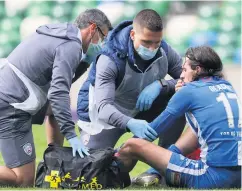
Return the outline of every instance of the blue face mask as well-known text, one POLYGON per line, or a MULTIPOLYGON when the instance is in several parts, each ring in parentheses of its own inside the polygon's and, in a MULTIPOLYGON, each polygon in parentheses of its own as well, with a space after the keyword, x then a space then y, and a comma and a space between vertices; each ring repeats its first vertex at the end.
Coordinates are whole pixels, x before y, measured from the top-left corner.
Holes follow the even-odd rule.
POLYGON ((102 46, 102 44, 100 40, 99 41, 97 44, 91 43, 90 44, 86 53, 82 60, 83 61, 88 62, 86 63, 90 64, 95 61, 97 55, 101 52, 102 46))
POLYGON ((149 50, 149 49, 141 45, 136 50, 140 57, 144 60, 149 60, 153 58, 154 58, 154 57, 156 54, 159 48, 158 46, 158 48, 153 50, 149 50))

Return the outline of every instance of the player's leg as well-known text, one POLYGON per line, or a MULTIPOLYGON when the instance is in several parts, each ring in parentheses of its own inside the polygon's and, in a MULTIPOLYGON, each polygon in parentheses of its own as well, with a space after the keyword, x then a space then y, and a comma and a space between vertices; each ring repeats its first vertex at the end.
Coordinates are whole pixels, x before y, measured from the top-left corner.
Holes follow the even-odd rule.
POLYGON ((35 163, 34 161, 25 165, 15 168, 11 169, 5 166, 0 166, 0 184, 1 188, 3 186, 17 187, 19 186, 26 187, 32 187, 34 184, 35 165, 35 163), (30 177, 29 176, 30 174, 34 176, 30 177), (29 177, 25 178, 26 174, 29 177))
POLYGON ((135 138, 131 138, 122 146, 118 152, 117 157, 122 163, 125 169, 129 170, 130 171, 138 160, 139 160, 146 163, 156 169, 159 173, 164 174, 165 174, 167 165, 168 165, 172 152, 168 150, 154 144, 142 139, 135 138))
POLYGON ((109 147, 115 148, 114 147, 118 140, 125 132, 125 130, 118 128, 114 128, 112 129, 106 129, 102 130, 99 134, 93 135, 91 135, 83 131, 82 131, 80 135, 81 139, 85 145, 89 148, 93 149, 97 149, 109 147))
POLYGON ((54 116, 50 105, 49 105, 47 110, 46 113, 45 127, 47 140, 47 144, 54 143, 58 145, 63 146, 64 141, 64 137, 60 130, 59 126, 54 116))
POLYGON ((35 158, 33 161, 26 164, 12 169, 12 171, 16 174, 17 180, 17 186, 26 187, 32 187, 34 186, 35 176, 35 158))
MULTIPOLYGON (((132 170, 133 167, 138 160, 146 163, 157 170, 161 174, 165 177, 167 185, 173 187, 198 188, 216 188, 217 183, 214 182, 215 179, 218 183, 221 179, 218 172, 214 172, 218 170, 211 169, 204 163, 200 160, 192 160, 185 157, 180 154, 174 153, 168 150, 158 146, 154 144, 141 139, 129 139, 118 152, 117 157, 120 161, 121 167, 128 171, 132 170)), ((234 182, 233 180, 228 182, 234 182)))
POLYGON ((35 149, 33 139, 31 119, 31 115, 23 111, 14 108, 4 101, 0 100, 0 147, 1 153, 5 163, 5 166, 0 167, 0 184, 3 186, 33 186, 34 182, 35 172, 35 149))
POLYGON ((64 137, 62 133, 61 134, 60 129, 56 120, 54 116, 55 115, 47 115, 46 118, 45 123, 45 127, 47 139, 47 144, 54 143, 58 145, 63 146, 64 141, 64 137))
POLYGON ((57 122, 53 114, 48 100, 47 101, 43 107, 33 116, 32 117, 32 124, 36 124, 41 125, 45 122, 45 127, 47 142, 47 144, 54 143, 58 145, 62 146, 64 141, 64 137, 60 132, 60 130, 57 122))

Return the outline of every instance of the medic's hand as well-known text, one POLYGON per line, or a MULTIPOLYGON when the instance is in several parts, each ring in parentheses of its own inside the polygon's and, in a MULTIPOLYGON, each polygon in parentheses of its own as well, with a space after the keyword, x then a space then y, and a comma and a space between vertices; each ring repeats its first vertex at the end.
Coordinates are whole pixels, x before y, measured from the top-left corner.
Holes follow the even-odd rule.
POLYGON ((144 89, 140 94, 137 101, 136 105, 136 109, 138 109, 140 111, 144 111, 149 110, 152 105, 153 101, 157 98, 161 91, 162 87, 161 83, 157 80, 156 81, 144 88, 144 89))
POLYGON ((88 153, 89 149, 88 148, 84 146, 85 145, 81 142, 82 141, 77 138, 79 137, 75 137, 73 138, 72 138, 68 140, 72 148, 73 155, 74 157, 76 156, 76 152, 78 152, 81 158, 85 158, 84 157, 83 153, 88 156, 89 155, 91 154, 88 153))
POLYGON ((155 130, 151 127, 149 126, 148 122, 144 120, 130 119, 127 124, 127 127, 136 137, 145 139, 152 142, 153 141, 158 137, 158 135, 155 130))

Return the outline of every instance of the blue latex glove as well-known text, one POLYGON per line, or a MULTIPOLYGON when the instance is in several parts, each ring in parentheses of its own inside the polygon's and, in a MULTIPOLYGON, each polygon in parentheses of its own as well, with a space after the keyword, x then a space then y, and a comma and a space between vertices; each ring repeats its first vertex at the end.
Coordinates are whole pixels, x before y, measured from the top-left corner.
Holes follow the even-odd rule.
POLYGON ((149 126, 148 122, 144 120, 130 119, 127 124, 127 127, 136 137, 145 139, 151 142, 155 140, 158 136, 157 132, 151 127, 149 126))
POLYGON ((73 155, 74 157, 76 156, 76 152, 78 152, 81 158, 85 158, 84 157, 83 153, 88 156, 89 155, 91 154, 88 153, 89 149, 88 148, 84 146, 85 145, 81 142, 82 141, 77 138, 79 137, 75 137, 68 140, 68 141, 70 144, 72 148, 73 155))
POLYGON ((142 92, 140 94, 137 101, 136 105, 136 109, 138 109, 140 111, 145 111, 149 109, 152 105, 153 101, 157 98, 161 91, 162 87, 161 83, 157 80, 156 81, 144 88, 142 92))

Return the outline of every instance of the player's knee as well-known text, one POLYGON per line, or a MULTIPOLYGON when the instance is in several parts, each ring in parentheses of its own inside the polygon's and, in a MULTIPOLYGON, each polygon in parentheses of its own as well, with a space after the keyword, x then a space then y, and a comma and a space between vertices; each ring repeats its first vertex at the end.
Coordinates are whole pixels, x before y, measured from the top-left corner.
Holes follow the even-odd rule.
POLYGON ((143 144, 144 146, 145 142, 145 141, 141 139, 133 138, 129 139, 125 144, 127 148, 128 146, 128 149, 131 155, 132 154, 136 154, 140 151, 140 147, 141 149, 143 144))
POLYGON ((32 187, 34 186, 35 172, 35 161, 31 162, 22 166, 18 167, 14 169, 13 170, 16 176, 16 182, 17 186, 22 187, 32 187))
POLYGON ((16 186, 19 187, 33 187, 34 185, 34 181, 35 175, 33 174, 19 174, 18 176, 17 174, 16 181, 16 186))
POLYGON ((121 152, 121 154, 126 156, 132 154, 133 149, 135 142, 132 138, 128 140, 124 143, 119 151, 120 154, 121 152))

